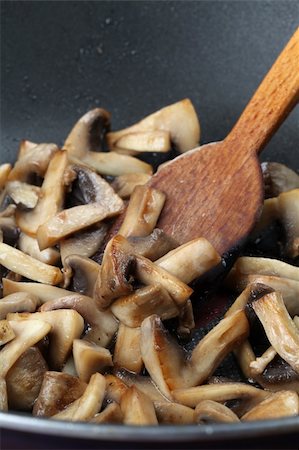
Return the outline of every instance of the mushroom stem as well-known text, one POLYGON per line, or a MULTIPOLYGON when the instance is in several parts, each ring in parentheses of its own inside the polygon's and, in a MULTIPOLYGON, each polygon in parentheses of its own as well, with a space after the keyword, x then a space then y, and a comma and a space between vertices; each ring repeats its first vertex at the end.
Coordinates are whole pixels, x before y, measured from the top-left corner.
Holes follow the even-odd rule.
POLYGON ((0 263, 5 267, 12 271, 25 277, 42 283, 55 285, 61 283, 63 279, 62 273, 59 268, 46 264, 6 244, 0 242, 0 263))
POLYGON ((131 196, 122 225, 121 226, 118 233, 124 237, 133 236, 147 236, 153 231, 165 202, 165 194, 155 189, 144 185, 145 186, 136 186, 131 196))
POLYGON ((299 373, 299 332, 296 326, 292 320, 286 308, 281 295, 279 292, 273 292, 268 294, 252 303, 252 307, 262 323, 265 331, 270 342, 280 356, 291 365, 296 372, 299 373))
POLYGON ((81 205, 64 210, 54 216, 38 227, 37 234, 37 238, 40 250, 43 250, 54 245, 61 240, 67 237, 77 231, 88 227, 107 218, 113 217, 121 212, 123 206, 122 203, 113 209, 103 207, 103 206, 97 203, 90 203, 92 204, 81 205))
POLYGON ((195 279, 199 277, 221 262, 221 257, 212 245, 204 238, 197 238, 182 245, 171 251, 156 261, 155 264, 171 273, 185 283, 188 284, 195 279))

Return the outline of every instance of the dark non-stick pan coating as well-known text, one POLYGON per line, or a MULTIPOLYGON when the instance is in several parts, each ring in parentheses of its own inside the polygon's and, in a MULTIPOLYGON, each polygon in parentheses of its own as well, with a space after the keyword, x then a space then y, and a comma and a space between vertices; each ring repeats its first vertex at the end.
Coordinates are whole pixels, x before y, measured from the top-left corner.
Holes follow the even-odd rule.
MULTIPOLYGON (((187 96, 192 100, 199 115, 202 129, 202 143, 220 140, 227 135, 265 74, 298 25, 299 9, 298 1, 285 1, 147 1, 139 2, 61 1, 1 1, 1 162, 14 160, 20 140, 25 138, 37 142, 54 142, 61 144, 75 121, 89 109, 100 106, 112 112, 112 127, 116 129, 133 123, 147 114, 187 96)), ((255 436, 267 435, 272 448, 297 448, 299 419, 288 419, 283 422, 255 425, 251 430, 246 423, 240 428, 189 428, 182 432, 174 428, 166 430, 139 430, 137 434, 132 430, 99 429, 94 435, 97 439, 123 442, 149 440, 174 441, 200 441, 205 448, 237 448, 238 444, 246 448, 244 439, 258 447, 262 437, 253 441, 255 436), (294 432, 291 441, 282 434, 294 432), (270 439, 278 433, 280 438, 270 439)), ((262 159, 284 162, 295 169, 299 170, 299 117, 297 108, 285 122, 262 154, 262 159)), ((66 428, 53 431, 53 427, 30 425, 24 418, 4 420, 3 427, 74 436, 74 429, 66 428)), ((26 439, 6 431, 7 445, 26 446, 26 439)), ((30 437, 27 445, 40 445, 43 439, 30 437)), ((77 429, 86 440, 91 432, 85 427, 77 429)), ((76 449, 74 442, 63 441, 64 446, 70 445, 76 449)), ((122 444, 126 449, 131 444, 122 444)))

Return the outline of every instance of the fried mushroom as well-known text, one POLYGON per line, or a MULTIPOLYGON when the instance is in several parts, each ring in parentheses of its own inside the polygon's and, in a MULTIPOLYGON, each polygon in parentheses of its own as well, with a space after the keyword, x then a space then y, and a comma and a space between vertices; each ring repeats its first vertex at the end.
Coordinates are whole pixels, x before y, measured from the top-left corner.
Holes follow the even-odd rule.
POLYGON ((105 109, 97 108, 88 112, 77 121, 66 139, 63 147, 67 152, 71 161, 75 163, 83 163, 95 170, 100 174, 116 176, 126 173, 132 173, 139 172, 152 174, 152 170, 150 165, 130 156, 124 155, 118 155, 111 152, 98 152, 93 150, 102 150, 101 145, 103 137, 110 126, 110 115, 105 109))
POLYGON ((196 406, 194 414, 196 423, 202 424, 221 423, 234 423, 239 422, 238 416, 226 406, 212 400, 203 400, 196 406))
POLYGON ((170 319, 179 315, 179 309, 167 291, 162 286, 157 284, 144 287, 136 290, 131 294, 127 296, 122 296, 111 305, 111 311, 123 324, 129 327, 139 327, 145 318, 155 313, 160 316, 162 320, 170 319))
POLYGON ((64 187, 63 177, 68 161, 66 152, 59 150, 54 155, 50 161, 41 187, 39 200, 35 208, 29 211, 18 211, 16 217, 17 223, 21 230, 27 234, 35 236, 40 225, 44 224, 46 222, 58 212, 62 208, 64 197, 65 185, 64 187))
POLYGON ((124 393, 121 399, 120 407, 123 414, 123 418, 124 424, 131 425, 157 425, 158 423, 156 415, 154 406, 151 400, 143 393, 139 389, 134 386, 132 386, 124 393))
POLYGON ((221 262, 221 257, 211 244, 204 238, 197 238, 182 245, 169 252, 156 261, 155 264, 171 273, 185 283, 188 284, 195 279, 199 277, 221 262))
POLYGON ((90 378, 93 374, 97 372, 102 373, 104 369, 113 366, 112 357, 110 351, 93 343, 89 342, 84 339, 75 339, 73 342, 73 354, 76 371, 80 379, 86 382, 89 382, 90 378))
POLYGON ((84 319, 89 326, 85 335, 87 340, 103 347, 107 347, 111 341, 118 328, 118 324, 112 313, 108 311, 103 312, 98 309, 95 302, 92 298, 78 294, 66 291, 68 295, 64 297, 52 298, 41 307, 41 311, 47 311, 63 309, 72 309, 78 312, 84 319))
POLYGON ((121 198, 126 199, 130 197, 134 190, 136 186, 146 184, 150 180, 151 176, 150 174, 142 173, 129 173, 127 174, 120 175, 114 179, 112 183, 112 187, 121 198))
POLYGON ((63 279, 62 273, 59 268, 44 263, 26 254, 21 251, 1 242, 0 245, 0 262, 3 266, 12 271, 29 279, 47 284, 55 285, 61 283, 63 279))
POLYGON ((7 373, 6 378, 7 388, 8 404, 10 409, 25 411, 31 411, 34 403, 39 393, 42 383, 44 375, 48 368, 46 362, 39 349, 35 346, 27 349, 17 360, 7 373))
POLYGON ((120 323, 117 334, 113 358, 113 363, 115 367, 120 368, 124 368, 134 373, 140 373, 143 367, 143 362, 141 354, 140 345, 140 340, 141 336, 140 332, 140 328, 132 328, 128 327, 122 323, 120 323))
POLYGON ((151 114, 134 125, 119 131, 111 132, 107 134, 107 140, 109 148, 113 149, 118 147, 119 140, 133 133, 148 132, 160 130, 169 132, 171 141, 180 152, 185 152, 199 145, 200 133, 200 127, 197 115, 193 106, 189 99, 183 99, 183 100, 163 108, 155 113, 151 114))
POLYGON ((74 339, 79 338, 82 334, 84 327, 83 317, 74 310, 64 309, 66 310, 49 311, 45 311, 33 313, 11 313, 7 316, 9 320, 24 326, 28 323, 34 322, 39 323, 44 323, 48 324, 51 330, 49 330, 49 337, 50 343, 48 356, 50 368, 54 370, 60 370, 63 366, 67 358, 71 352, 74 339))
POLYGON ((39 394, 35 402, 33 409, 33 416, 49 417, 53 416, 82 396, 86 388, 86 383, 79 379, 79 378, 65 373, 52 371, 47 371, 44 376, 39 394))
POLYGON ((59 150, 56 144, 49 143, 45 143, 37 144, 29 141, 23 140, 20 145, 18 158, 8 177, 9 181, 22 181, 26 182, 32 173, 36 174, 41 177, 44 176, 48 168, 50 162, 53 157, 59 150))
POLYGON ((8 313, 21 312, 35 312, 37 308, 40 304, 38 297, 32 294, 24 292, 16 292, 6 296, 0 300, 0 319, 5 319, 8 313))
POLYGON ((122 225, 117 233, 125 237, 132 236, 148 236, 154 229, 164 204, 166 198, 165 194, 158 190, 145 185, 143 186, 136 186, 131 196, 122 225))
POLYGON ((52 326, 48 323, 40 320, 28 320, 24 321, 14 320, 9 320, 9 323, 15 335, 15 338, 6 344, 0 352, 0 378, 5 378, 8 372, 22 354, 29 348, 34 345, 50 332, 52 326))
POLYGON ((268 338, 273 347, 282 358, 299 374, 299 332, 296 326, 292 320, 286 308, 281 295, 279 292, 272 292, 257 300, 252 303, 252 306, 255 312, 262 323, 268 338))
POLYGON ((87 421, 91 419, 94 415, 100 411, 104 397, 105 393, 106 386, 106 382, 105 377, 98 373, 94 373, 91 377, 89 382, 82 396, 69 405, 63 410, 50 417, 57 420, 83 421, 87 421))
POLYGON ((282 391, 280 392, 274 393, 253 408, 242 416, 241 420, 244 421, 263 420, 276 419, 288 416, 295 416, 299 414, 299 403, 298 394, 294 392, 290 391, 282 391))

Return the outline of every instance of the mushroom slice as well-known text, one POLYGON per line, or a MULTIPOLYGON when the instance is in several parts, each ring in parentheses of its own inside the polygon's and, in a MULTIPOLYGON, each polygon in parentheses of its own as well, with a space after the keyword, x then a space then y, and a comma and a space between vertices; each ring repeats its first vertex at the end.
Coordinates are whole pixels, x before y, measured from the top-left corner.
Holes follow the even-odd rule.
POLYGON ((153 231, 165 202, 166 197, 165 194, 158 190, 145 185, 143 186, 136 186, 131 196, 122 225, 119 230, 119 234, 125 237, 130 236, 147 236, 153 231))
POLYGON ((19 321, 20 324, 33 321, 34 320, 39 323, 41 321, 45 322, 51 326, 51 330, 49 333, 50 344, 49 353, 49 359, 50 367, 56 370, 60 370, 63 366, 72 348, 73 340, 80 337, 84 328, 84 323, 83 319, 76 311, 64 309, 66 310, 48 311, 38 312, 30 314, 28 313, 11 313, 7 316, 9 320, 19 321))
POLYGON ((11 173, 12 168, 11 164, 7 163, 5 163, 0 165, 0 192, 5 187, 10 171, 11 173))
POLYGON ((16 337, 5 345, 3 349, 0 352, 0 377, 4 378, 17 360, 27 349, 35 344, 48 334, 51 329, 51 325, 50 324, 40 320, 29 320, 23 321, 13 320, 9 320, 9 323, 16 337))
MULTIPOLYGON (((14 293, 20 292, 24 292, 32 295, 38 297, 41 303, 45 303, 49 301, 54 300, 58 298, 73 294, 73 292, 54 286, 49 285, 40 283, 18 282, 11 280, 7 278, 2 278, 3 286, 3 295, 7 296, 14 293)), ((27 312, 33 312, 32 310, 27 312)))
POLYGON ((5 379, 0 377, 0 411, 7 411, 8 409, 8 403, 7 394, 6 383, 5 379))
POLYGON ((69 284, 71 277, 72 281, 73 291, 92 297, 96 280, 98 276, 100 269, 100 265, 88 258, 83 257, 79 255, 74 254, 65 258, 64 262, 64 266, 65 286, 69 284))
POLYGON ((164 130, 154 130, 152 131, 133 132, 131 133, 125 134, 119 138, 112 150, 122 154, 135 155, 142 152, 166 152, 170 151, 171 147, 170 136, 169 132, 164 130))
POLYGON ((60 210, 62 206, 64 198, 64 191, 65 189, 63 181, 63 175, 68 162, 67 157, 67 153, 63 151, 57 151, 54 155, 49 164, 40 192, 41 196, 35 208, 31 211, 26 212, 22 211, 18 212, 16 217, 18 226, 20 227, 22 231, 30 235, 35 236, 40 225, 46 222, 60 210))
POLYGON ((123 203, 119 196, 115 192, 109 183, 94 171, 86 167, 73 164, 72 169, 76 174, 76 178, 72 185, 72 196, 77 197, 80 204, 98 203, 106 207, 110 210, 111 209, 119 208, 123 203))
POLYGON ((163 326, 160 318, 156 315, 152 315, 144 320, 141 326, 140 345, 141 355, 146 369, 154 382, 162 394, 168 399, 172 400, 171 390, 184 384, 184 380, 182 374, 185 363, 186 356, 182 348, 176 343, 172 337, 163 326))
POLYGON ((37 237, 40 249, 41 250, 54 245, 61 240, 76 232, 107 218, 113 217, 122 211, 123 204, 120 198, 120 202, 106 206, 96 203, 81 205, 64 210, 57 214, 41 225, 39 227, 37 233, 37 237))
POLYGON ((104 423, 122 423, 123 421, 123 416, 122 412, 118 403, 113 402, 113 403, 108 404, 105 409, 101 412, 95 415, 89 422, 101 424, 104 423))
POLYGON ((21 251, 46 264, 53 265, 59 262, 60 256, 59 251, 54 248, 48 248, 44 250, 40 251, 39 247, 38 242, 35 238, 28 235, 24 233, 20 233, 18 244, 18 246, 21 251))
POLYGON ((63 291, 68 293, 68 295, 64 297, 59 296, 48 301, 49 302, 44 303, 41 309, 43 311, 49 311, 57 309, 73 309, 79 313, 89 325, 89 327, 85 335, 86 339, 89 341, 99 345, 102 347, 107 347, 111 341, 118 328, 118 324, 112 313, 108 311, 103 312, 98 309, 93 299, 89 297, 73 293, 70 291, 63 291))
POLYGON ((51 218, 37 229, 37 237, 40 249, 42 250, 55 244, 62 239, 70 235, 71 234, 95 224, 100 221, 115 216, 121 212, 123 208, 123 202, 120 198, 115 196, 110 203, 92 203, 85 205, 74 206, 73 208, 65 209, 51 218))
POLYGON ((299 189, 296 189, 283 193, 279 195, 278 200, 279 216, 285 230, 286 236, 286 251, 288 256, 292 258, 299 256, 299 189))
POLYGON ((120 407, 124 417, 124 424, 131 425, 157 425, 158 423, 153 402, 143 393, 139 389, 134 386, 132 386, 124 393, 121 399, 120 407))
POLYGON ((252 303, 252 307, 260 320, 261 321, 268 338, 273 347, 282 358, 299 374, 299 331, 290 316, 283 301, 282 295, 278 292, 272 292, 259 299, 252 303))
POLYGON ((15 180, 22 181, 26 181, 31 173, 34 173, 42 177, 44 176, 48 168, 49 164, 55 153, 59 151, 57 145, 50 143, 35 144, 29 141, 22 141, 20 147, 18 159, 10 173, 8 179, 11 181, 15 180))
POLYGON ((112 183, 112 187, 121 198, 126 199, 130 197, 136 186, 146 184, 150 179, 152 175, 145 173, 130 173, 121 175, 117 176, 112 183))
POLYGON ((265 197, 276 197, 283 192, 284 192, 299 188, 299 175, 294 171, 289 168, 285 165, 280 163, 274 162, 262 162, 261 166, 263 173, 264 182, 265 188, 265 197))
POLYGON ((235 277, 239 274, 244 275, 252 274, 267 275, 279 277, 294 280, 299 281, 299 267, 297 267, 279 260, 270 258, 256 257, 252 257, 244 256, 238 258, 231 271, 231 276, 235 277))
POLYGON ((17 181, 11 181, 6 184, 6 192, 16 205, 22 208, 27 209, 31 209, 35 208, 40 197, 40 187, 32 185, 23 182, 17 181))
POLYGON ((64 373, 52 371, 49 371, 45 373, 39 394, 35 402, 33 409, 33 415, 36 416, 49 417, 54 415, 63 410, 67 406, 79 398, 84 392, 86 388, 86 383, 81 380, 77 377, 64 373))
POLYGON ((205 273, 209 270, 217 265, 221 262, 221 257, 212 245, 204 238, 198 238, 181 245, 160 258, 155 263, 175 276, 188 285, 192 281, 205 273))
POLYGON ((120 403, 121 399, 123 395, 128 389, 128 387, 121 379, 114 375, 110 374, 106 375, 105 374, 106 382, 106 399, 108 403, 112 401, 118 403, 120 403))
POLYGON ((183 306, 186 302, 193 292, 193 289, 183 282, 178 278, 166 270, 156 264, 145 258, 140 255, 136 254, 135 256, 136 260, 135 277, 142 283, 146 285, 150 285, 159 284, 166 289, 179 307, 183 306))
POLYGON ((98 172, 105 175, 119 175, 123 173, 140 172, 151 173, 151 166, 130 156, 124 155, 114 155, 113 153, 97 152, 91 150, 101 150, 101 141, 104 135, 110 126, 110 115, 105 109, 97 108, 88 112, 78 120, 68 136, 64 144, 64 149, 66 149, 71 159, 82 162, 93 168, 98 172))
POLYGON ((194 417, 194 411, 193 409, 177 403, 171 402, 167 402, 155 402, 154 405, 156 414, 159 424, 178 424, 183 425, 192 424, 195 422, 194 417))
POLYGON ((79 255, 83 257, 90 257, 94 255, 99 248, 103 242, 106 235, 109 226, 105 223, 99 223, 88 229, 74 233, 71 237, 64 239, 60 240, 60 252, 62 263, 64 263, 65 258, 70 255, 79 255))
POLYGON ((106 386, 106 382, 105 377, 98 373, 94 373, 91 377, 89 382, 82 396, 69 405, 62 411, 52 416, 53 419, 60 420, 82 421, 86 421, 91 419, 101 408, 105 393, 106 386))
POLYGON ((0 262, 3 266, 12 271, 25 277, 42 283, 55 285, 61 283, 63 279, 62 273, 59 268, 43 263, 15 248, 3 243, 0 243, 0 262))
POLYGON ((125 239, 121 236, 117 235, 108 242, 105 250, 101 267, 95 286, 94 297, 100 309, 105 309, 109 307, 113 300, 121 296, 129 294, 133 291, 132 282, 133 280, 131 274, 135 264, 135 257, 127 252, 129 245, 125 239))
POLYGON ((163 327, 160 320, 157 316, 152 316, 144 320, 141 327, 141 336, 140 345, 142 358, 147 370, 160 390, 167 398, 172 399, 170 391, 178 388, 198 385, 205 381, 212 374, 215 369, 236 344, 237 342, 241 342, 248 336, 249 326, 244 311, 238 311, 229 317, 221 320, 197 345, 192 352, 191 358, 187 360, 185 355, 179 346, 169 335, 163 327))
POLYGON ((183 99, 183 100, 163 108, 160 110, 148 116, 134 125, 119 131, 107 133, 107 141, 110 149, 118 145, 119 139, 128 134, 142 132, 148 132, 158 130, 168 131, 170 134, 170 138, 173 143, 180 152, 184 152, 198 146, 200 135, 200 126, 196 112, 190 100, 188 99, 183 99))
POLYGON ((200 424, 221 423, 232 423, 239 422, 238 416, 226 406, 216 402, 212 400, 204 400, 196 406, 194 414, 195 418, 195 422, 200 424))
POLYGON ((76 370, 78 374, 79 378, 86 382, 90 380, 91 375, 97 372, 101 372, 108 367, 113 365, 111 353, 108 350, 93 343, 87 342, 86 340, 78 339, 73 340, 73 354, 76 370))
POLYGON ((296 314, 299 314, 299 305, 298 301, 299 289, 299 282, 294 280, 283 278, 271 276, 270 276, 254 274, 250 275, 237 275, 236 277, 232 277, 228 280, 231 287, 235 287, 236 290, 241 291, 247 286, 253 284, 262 284, 267 286, 273 291, 278 291, 282 294, 285 305, 290 315, 293 316, 296 314), (233 285, 233 279, 236 282, 233 285))
POLYGON ((8 372, 6 376, 7 392, 9 408, 12 409, 24 411, 31 411, 34 403, 39 393, 42 383, 44 375, 47 370, 47 364, 40 351, 37 347, 30 347, 22 354, 8 372))
POLYGON ((156 404, 156 402, 164 403, 168 401, 166 397, 165 398, 157 388, 150 377, 133 373, 124 369, 115 371, 116 376, 125 383, 128 387, 135 386, 142 392, 145 394, 156 404))
POLYGON ((249 324, 244 311, 239 310, 224 318, 202 339, 192 352, 192 355, 190 359, 190 377, 189 386, 202 384, 208 377, 212 375, 215 369, 220 363, 233 349, 237 345, 243 342, 248 337, 249 331, 249 324))
MULTIPOLYGON (((254 378, 263 388, 273 392, 284 390, 290 390, 295 391, 299 394, 299 374, 284 360, 277 354, 269 363, 265 369, 261 374, 254 375, 254 378)), ((253 374, 256 373, 252 370, 253 374)))
POLYGON ((87 151, 97 150, 101 150, 101 142, 105 133, 110 129, 110 114, 107 110, 100 108, 96 108, 89 111, 78 120, 70 132, 66 139, 63 147, 68 153, 81 159, 87 151))
POLYGON ((24 292, 17 292, 6 296, 0 300, 0 319, 4 319, 8 313, 15 312, 35 312, 37 308, 40 304, 40 302, 37 296, 24 292))
POLYGON ((134 251, 134 253, 137 253, 153 261, 157 260, 159 258, 172 250, 178 246, 178 245, 174 239, 166 234, 164 231, 156 227, 149 236, 129 236, 127 239, 134 251))
MULTIPOLYGON (((94 170, 99 174, 104 175, 117 176, 130 173, 143 173, 147 174, 152 175, 153 170, 151 165, 140 160, 132 156, 126 155, 122 155, 115 152, 90 152, 92 151, 86 153, 82 159, 83 163, 94 170)), ((81 161, 71 156, 70 159, 73 163, 80 163, 81 161)))
POLYGON ((209 384, 186 388, 180 388, 172 391, 172 395, 175 401, 186 406, 193 408, 203 401, 211 400, 216 402, 223 403, 233 400, 239 400, 247 405, 247 409, 252 407, 267 398, 270 394, 269 392, 244 383, 228 382, 230 383, 220 382, 222 383, 209 384))
POLYGON ((267 398, 263 401, 254 407, 244 415, 242 416, 241 420, 244 421, 262 420, 273 419, 290 416, 295 416, 299 414, 299 402, 298 393, 291 391, 280 391, 272 394, 267 398))
MULTIPOLYGON (((7 320, 0 320, 0 346, 1 346, 11 341, 15 338, 15 334, 11 326, 7 320)), ((1 302, 0 304, 1 306, 1 302)))
POLYGON ((143 363, 141 355, 140 346, 140 328, 132 328, 128 327, 121 323, 120 324, 118 330, 116 342, 114 352, 113 358, 113 362, 115 366, 120 368, 124 368, 134 373, 140 373, 143 367, 143 363))
POLYGON ((148 286, 136 290, 130 295, 121 297, 112 304, 111 309, 112 313, 125 325, 129 327, 139 327, 145 318, 155 313, 160 316, 162 320, 169 319, 178 316, 179 310, 169 293, 161 285, 154 285, 148 286))

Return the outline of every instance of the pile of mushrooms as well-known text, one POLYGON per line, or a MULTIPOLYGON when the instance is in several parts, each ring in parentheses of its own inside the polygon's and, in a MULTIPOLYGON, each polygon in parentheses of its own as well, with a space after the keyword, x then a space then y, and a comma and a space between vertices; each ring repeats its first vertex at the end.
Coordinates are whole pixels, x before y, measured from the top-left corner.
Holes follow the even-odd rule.
MULTIPOLYGON (((279 221, 284 232, 281 242, 284 260, 245 255, 239 257, 220 285, 229 290, 233 300, 213 327, 187 351, 185 344, 192 341, 196 324, 194 282, 219 271, 222 261, 214 247, 202 236, 181 246, 156 226, 166 200, 165 194, 146 185, 154 169, 137 157, 144 152, 188 151, 199 145, 200 129, 198 118, 190 100, 185 99, 150 115, 134 125, 119 131, 110 131, 110 115, 106 110, 98 108, 88 112, 74 125, 61 150, 54 144, 37 144, 22 140, 16 163, 0 165, 0 261, 2 297, 0 301, 0 410, 26 411, 35 416, 61 420, 138 425, 226 423, 277 418, 299 414, 299 175, 282 165, 273 163, 263 164, 266 197, 262 216, 251 236, 259 240, 272 223, 279 221), (217 375, 217 370, 230 354, 234 356, 243 374, 239 380, 217 375)), ((204 297, 204 283, 195 289, 204 297)))

